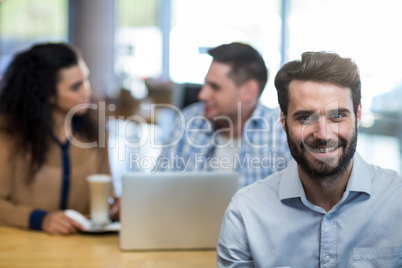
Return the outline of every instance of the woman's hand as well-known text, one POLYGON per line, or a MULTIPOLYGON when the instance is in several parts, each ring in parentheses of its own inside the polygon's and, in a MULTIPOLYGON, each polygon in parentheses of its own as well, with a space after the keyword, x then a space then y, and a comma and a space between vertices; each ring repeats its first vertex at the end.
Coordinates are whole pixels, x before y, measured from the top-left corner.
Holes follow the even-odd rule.
POLYGON ((119 221, 120 207, 120 198, 114 197, 113 199, 113 203, 111 204, 110 213, 110 217, 112 221, 119 221))
POLYGON ((84 228, 78 223, 73 220, 69 217, 65 215, 64 211, 58 211, 54 212, 50 212, 43 218, 42 225, 42 230, 50 234, 65 235, 75 233, 79 230, 84 231, 84 228))

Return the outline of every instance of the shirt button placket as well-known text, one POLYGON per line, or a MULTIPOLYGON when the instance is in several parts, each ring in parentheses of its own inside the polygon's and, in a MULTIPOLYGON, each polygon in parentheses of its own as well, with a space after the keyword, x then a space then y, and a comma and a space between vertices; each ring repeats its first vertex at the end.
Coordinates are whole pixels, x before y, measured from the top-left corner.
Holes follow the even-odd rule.
POLYGON ((332 214, 327 214, 322 217, 321 228, 320 263, 320 267, 324 268, 336 267, 337 237, 337 229, 336 224, 333 220, 332 214))

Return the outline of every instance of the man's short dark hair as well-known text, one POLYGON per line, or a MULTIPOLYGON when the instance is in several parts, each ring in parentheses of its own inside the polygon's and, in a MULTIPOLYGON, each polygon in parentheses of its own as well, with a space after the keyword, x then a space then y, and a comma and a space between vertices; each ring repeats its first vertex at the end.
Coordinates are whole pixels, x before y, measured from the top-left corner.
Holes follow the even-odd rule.
POLYGON ((254 79, 259 83, 260 96, 265 87, 268 77, 268 71, 264 61, 261 55, 252 47, 250 45, 236 42, 222 45, 208 50, 208 54, 212 56, 214 61, 230 65, 232 70, 229 73, 229 77, 234 81, 237 86, 244 84, 247 80, 254 79))
POLYGON ((289 100, 289 85, 293 79, 294 80, 322 82, 326 82, 349 88, 351 89, 354 113, 357 114, 358 107, 361 101, 361 84, 359 70, 357 66, 353 60, 349 58, 341 58, 338 54, 331 52, 304 52, 301 59, 285 63, 278 72, 275 78, 275 85, 278 95, 278 101, 282 112, 286 117, 287 113, 289 100))

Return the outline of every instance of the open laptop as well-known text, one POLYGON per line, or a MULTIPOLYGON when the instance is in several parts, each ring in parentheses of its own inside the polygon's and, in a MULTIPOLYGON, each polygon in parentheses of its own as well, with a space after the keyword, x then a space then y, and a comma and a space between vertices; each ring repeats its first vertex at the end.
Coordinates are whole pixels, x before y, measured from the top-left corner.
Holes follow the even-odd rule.
POLYGON ((122 176, 122 189, 120 218, 121 226, 119 237, 120 250, 156 250, 179 249, 205 249, 216 248, 219 236, 220 228, 224 213, 232 197, 238 188, 238 174, 234 172, 191 172, 187 173, 159 172, 155 173, 129 173, 122 176))

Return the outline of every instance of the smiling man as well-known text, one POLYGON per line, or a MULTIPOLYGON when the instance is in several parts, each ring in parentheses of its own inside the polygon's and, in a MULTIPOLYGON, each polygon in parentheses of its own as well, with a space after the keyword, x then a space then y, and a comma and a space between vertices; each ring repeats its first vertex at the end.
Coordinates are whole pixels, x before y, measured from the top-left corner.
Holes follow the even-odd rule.
POLYGON ((205 83, 198 96, 200 102, 185 109, 174 125, 159 160, 157 170, 164 170, 185 172, 190 171, 213 170, 224 171, 237 171, 240 175, 239 188, 250 184, 286 167, 291 157, 287 144, 285 132, 281 128, 279 111, 270 109, 261 104, 259 100, 267 81, 268 75, 265 63, 261 55, 251 45, 240 43, 229 43, 208 50, 213 59, 205 78, 205 83))
POLYGON ((290 150, 294 159, 286 169, 239 191, 232 200, 226 212, 222 226, 217 250, 219 267, 402 267, 402 178, 395 172, 367 164, 356 151, 358 125, 361 118, 361 83, 358 69, 355 63, 351 60, 330 52, 307 52, 302 55, 302 59, 284 64, 274 79, 281 111, 281 123, 286 132, 290 150))

